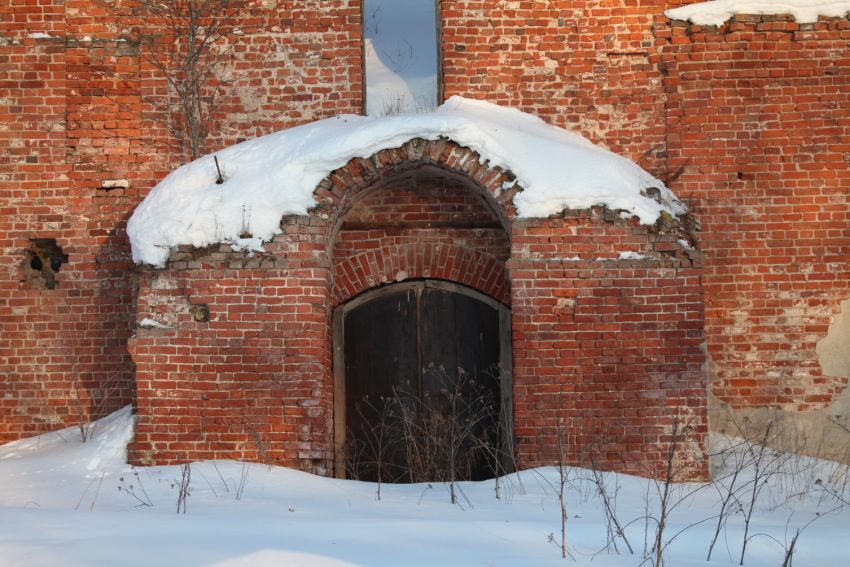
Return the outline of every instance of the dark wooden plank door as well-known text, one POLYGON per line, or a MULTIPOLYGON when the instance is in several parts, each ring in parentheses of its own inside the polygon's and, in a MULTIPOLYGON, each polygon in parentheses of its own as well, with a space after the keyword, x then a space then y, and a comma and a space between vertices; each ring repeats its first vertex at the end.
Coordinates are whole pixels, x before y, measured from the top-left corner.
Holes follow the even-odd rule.
POLYGON ((420 345, 422 395, 427 411, 437 412, 454 420, 462 432, 469 428, 463 435, 464 439, 456 441, 459 455, 455 468, 460 479, 480 480, 493 477, 493 457, 482 450, 481 443, 486 442, 491 449, 497 449, 499 441, 497 431, 500 408, 500 390, 498 378, 498 368, 500 357, 499 311, 492 306, 466 294, 425 287, 420 302, 420 345))
POLYGON ((352 416, 356 414, 354 405, 367 396, 373 400, 394 396, 394 388, 418 383, 417 334, 417 294, 415 289, 403 292, 377 297, 346 314, 345 324, 345 350, 347 415, 352 416))
POLYGON ((422 293, 420 310, 421 354, 422 365, 425 370, 442 367, 451 375, 462 373, 483 379, 486 373, 492 375, 499 365, 499 315, 496 309, 468 295, 439 289, 425 288, 422 293))
MULTIPOLYGON (((407 286, 395 294, 391 288, 384 288, 372 298, 359 304, 344 314, 345 401, 347 434, 350 444, 369 456, 360 459, 357 477, 376 481, 375 448, 377 427, 396 426, 400 413, 389 408, 399 393, 421 401, 420 411, 444 413, 466 411, 479 411, 481 403, 486 403, 492 415, 486 427, 494 428, 499 414, 500 391, 497 371, 500 355, 499 312, 497 308, 468 294, 445 289, 428 287, 424 284, 415 287, 407 286), (459 394, 463 400, 449 408, 448 397, 459 394)), ((379 458, 394 461, 382 466, 382 481, 405 480, 413 475, 394 475, 392 471, 403 471, 407 465, 403 448, 395 446, 379 458)), ((472 464, 459 474, 469 478, 483 478, 487 476, 484 466, 472 464)))

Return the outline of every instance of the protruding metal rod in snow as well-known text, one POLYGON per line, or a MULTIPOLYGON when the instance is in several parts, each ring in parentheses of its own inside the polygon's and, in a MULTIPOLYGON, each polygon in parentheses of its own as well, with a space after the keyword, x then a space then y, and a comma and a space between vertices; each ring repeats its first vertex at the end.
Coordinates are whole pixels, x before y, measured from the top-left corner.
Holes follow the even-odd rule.
POLYGON ((216 184, 223 184, 224 181, 221 173, 218 161, 217 156, 214 156, 214 159, 217 171, 217 177, 216 184))

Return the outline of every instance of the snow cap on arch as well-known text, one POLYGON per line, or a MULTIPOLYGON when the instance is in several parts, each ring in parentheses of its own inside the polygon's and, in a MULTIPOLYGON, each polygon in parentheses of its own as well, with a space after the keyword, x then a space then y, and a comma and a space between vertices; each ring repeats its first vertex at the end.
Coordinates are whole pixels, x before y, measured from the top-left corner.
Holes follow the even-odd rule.
POLYGON ((292 214, 303 215, 316 204, 312 193, 327 175, 355 158, 368 158, 381 150, 399 147, 415 138, 434 140, 443 137, 476 151, 489 164, 511 172, 522 190, 513 198, 520 218, 544 218, 567 209, 586 209, 596 205, 627 211, 645 224, 653 224, 664 211, 678 217, 687 210, 662 183, 633 162, 597 146, 580 135, 545 123, 542 119, 515 109, 455 96, 430 113, 377 117, 343 115, 306 124, 241 143, 216 153, 225 182, 217 185, 217 169, 212 154, 178 168, 161 181, 135 210, 127 225, 135 262, 163 267, 173 249, 183 244, 201 247, 222 242, 245 244, 244 234, 253 236, 252 245, 271 240, 280 230, 281 217, 292 214))

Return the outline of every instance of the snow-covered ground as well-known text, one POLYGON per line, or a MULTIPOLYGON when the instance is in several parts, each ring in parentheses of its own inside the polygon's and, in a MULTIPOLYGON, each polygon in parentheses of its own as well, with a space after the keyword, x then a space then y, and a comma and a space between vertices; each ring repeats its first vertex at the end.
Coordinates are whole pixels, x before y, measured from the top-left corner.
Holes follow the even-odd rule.
MULTIPOLYGON (((567 547, 574 560, 560 558, 560 507, 556 493, 559 476, 556 467, 531 470, 502 479, 500 498, 496 499, 494 482, 463 483, 460 505, 451 505, 446 485, 384 485, 378 501, 374 484, 317 477, 287 469, 234 462, 192 464, 187 514, 176 514, 181 467, 132 468, 123 462, 134 423, 128 407, 98 423, 89 441, 83 444, 75 428, 0 446, 0 565, 10 566, 308 566, 378 565, 383 566, 515 566, 572 564, 613 567, 641 565, 644 546, 650 546, 656 529, 651 518, 659 518, 657 483, 612 473, 603 476, 610 493, 616 492, 616 514, 635 553, 630 555, 622 538, 606 550, 607 531, 602 500, 588 470, 569 470, 567 547)), ((793 566, 842 567, 850 563, 850 510, 827 491, 833 490, 848 499, 847 466, 795 456, 783 461, 782 473, 769 477, 752 518, 745 566, 782 566, 785 550, 800 527, 793 566)), ((717 541, 711 562, 704 561, 715 529, 724 483, 713 485, 688 484, 676 487, 671 502, 675 505, 664 532, 666 564, 677 567, 737 564, 743 535, 742 513, 733 513, 717 541)), ((736 452, 729 450, 724 465, 715 459, 717 474, 729 483, 736 452)), ((739 501, 747 508, 750 469, 736 479, 739 501)))

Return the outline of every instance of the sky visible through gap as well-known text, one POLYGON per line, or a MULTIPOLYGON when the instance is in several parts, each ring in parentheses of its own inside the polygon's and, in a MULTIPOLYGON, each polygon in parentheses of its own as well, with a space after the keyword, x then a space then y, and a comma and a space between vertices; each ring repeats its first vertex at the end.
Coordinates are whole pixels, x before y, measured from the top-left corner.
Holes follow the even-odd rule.
POLYGON ((364 0, 364 37, 367 114, 373 116, 434 110, 438 103, 436 4, 434 0, 364 0))

